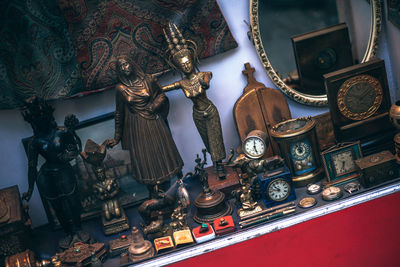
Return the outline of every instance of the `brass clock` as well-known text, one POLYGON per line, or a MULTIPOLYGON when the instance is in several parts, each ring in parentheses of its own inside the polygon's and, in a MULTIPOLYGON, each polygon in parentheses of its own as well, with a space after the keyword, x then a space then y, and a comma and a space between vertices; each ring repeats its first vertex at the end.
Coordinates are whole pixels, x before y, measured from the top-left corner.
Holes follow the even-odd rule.
POLYGON ((301 187, 317 181, 322 177, 323 171, 320 159, 319 150, 316 133, 316 125, 314 121, 311 117, 304 117, 289 120, 279 123, 272 128, 270 133, 274 140, 278 143, 281 156, 283 157, 293 177, 292 179, 295 187, 301 187))
MULTIPOLYGON (((355 65, 329 73, 324 75, 325 87, 327 93, 330 112, 335 138, 337 142, 347 142, 359 140, 363 144, 369 140, 380 138, 382 133, 393 131, 393 127, 390 122, 389 115, 389 110, 391 105, 389 89, 384 61, 376 58, 364 63, 355 65)), ((369 144, 370 148, 376 145, 369 144)), ((377 146, 374 150, 380 150, 377 146)))
POLYGON ((337 95, 337 102, 338 108, 342 115, 351 120, 362 120, 366 119, 370 117, 377 111, 380 106, 382 102, 383 92, 382 87, 379 80, 369 75, 359 75, 346 80, 340 88, 337 95))

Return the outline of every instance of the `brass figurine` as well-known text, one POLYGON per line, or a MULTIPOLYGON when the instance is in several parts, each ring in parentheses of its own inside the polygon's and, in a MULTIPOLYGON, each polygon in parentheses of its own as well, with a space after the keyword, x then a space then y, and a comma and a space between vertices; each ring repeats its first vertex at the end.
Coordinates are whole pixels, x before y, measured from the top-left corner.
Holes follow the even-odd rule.
POLYGON ((61 240, 59 244, 62 249, 66 249, 76 242, 90 242, 90 237, 87 233, 80 231, 81 227, 80 215, 81 211, 80 199, 78 194, 76 177, 70 162, 78 156, 81 149, 81 141, 75 131, 75 127, 79 122, 77 118, 73 115, 67 115, 65 118, 65 127, 59 127, 56 122, 53 116, 54 108, 38 97, 32 97, 26 100, 26 108, 22 113, 24 120, 31 124, 34 134, 28 145, 28 175, 29 187, 28 192, 24 193, 22 198, 29 202, 32 195, 35 182, 43 198, 50 203, 55 212, 56 216, 67 236, 65 239, 61 240), (39 173, 37 170, 38 158, 40 154, 45 159, 45 163, 41 166, 39 173))
POLYGON ((173 231, 177 231, 187 229, 189 229, 187 219, 187 211, 186 207, 183 206, 181 201, 178 200, 177 202, 177 206, 176 207, 171 215, 171 219, 170 226, 171 227, 173 231))
POLYGON ((196 62, 198 61, 197 48, 196 44, 191 40, 185 39, 175 24, 170 23, 168 29, 164 30, 164 35, 168 45, 168 57, 167 61, 172 67, 185 75, 183 79, 162 87, 164 92, 177 89, 182 89, 186 97, 190 99, 193 103, 193 119, 199 133, 207 150, 210 154, 211 158, 215 165, 219 178, 225 177, 225 173, 224 166, 220 164, 226 156, 219 114, 217 109, 213 103, 207 98, 206 91, 209 87, 212 76, 212 72, 196 72, 196 62))
POLYGON ((258 203, 253 200, 252 193, 251 189, 249 184, 246 184, 241 187, 240 201, 242 206, 241 210, 245 211, 246 210, 253 210, 257 207, 258 203))
POLYGON ((102 202, 102 222, 104 231, 106 235, 117 233, 129 229, 129 223, 124 211, 120 205, 117 195, 120 191, 119 186, 114 177, 107 177, 103 161, 106 155, 106 143, 104 143, 100 146, 92 140, 88 139, 85 145, 85 148, 81 155, 84 160, 92 165, 97 181, 92 187, 96 197, 102 202))
POLYGON ((126 56, 120 56, 117 60, 117 72, 120 82, 116 87, 115 135, 113 139, 107 141, 107 146, 112 147, 116 145, 121 141, 123 149, 128 149, 130 153, 134 178, 139 182, 148 185, 150 191, 155 184, 169 183, 170 179, 177 175, 180 176, 183 163, 166 121, 169 108, 169 103, 167 98, 163 92, 160 85, 154 76, 145 74, 126 56))
POLYGON ((164 215, 170 216, 173 211, 172 209, 175 205, 178 200, 184 208, 189 207, 190 203, 189 195, 185 187, 183 180, 193 173, 188 173, 181 178, 176 180, 176 182, 171 185, 169 189, 165 192, 159 189, 155 185, 155 197, 151 199, 144 202, 139 206, 138 211, 145 223, 143 227, 143 232, 145 235, 152 234, 160 234, 168 230, 164 226, 164 215))
POLYGON ((195 160, 196 163, 194 176, 199 177, 203 188, 203 192, 198 195, 194 200, 194 204, 196 208, 196 211, 193 218, 196 222, 201 223, 209 223, 213 221, 217 218, 231 214, 232 208, 229 204, 225 202, 225 194, 218 190, 213 190, 209 187, 208 180, 208 174, 204 167, 207 164, 206 159, 206 151, 207 150, 203 149, 203 161, 198 154, 195 160))

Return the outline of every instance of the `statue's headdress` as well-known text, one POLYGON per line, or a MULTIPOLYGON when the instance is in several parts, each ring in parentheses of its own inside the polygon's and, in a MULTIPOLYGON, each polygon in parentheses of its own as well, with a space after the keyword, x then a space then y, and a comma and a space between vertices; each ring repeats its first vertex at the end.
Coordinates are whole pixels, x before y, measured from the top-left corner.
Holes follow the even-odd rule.
POLYGON ((189 55, 193 55, 194 64, 198 63, 197 46, 195 42, 189 39, 185 39, 180 31, 175 24, 170 22, 168 25, 167 29, 164 29, 164 35, 166 40, 168 44, 167 55, 167 62, 171 67, 176 68, 174 62, 173 62, 175 57, 179 57, 189 55))
POLYGON ((56 126, 56 124, 53 116, 54 108, 50 105, 43 99, 36 96, 33 96, 25 100, 25 106, 21 113, 25 121, 31 124, 32 127, 35 134, 37 133, 37 131, 43 127, 52 126, 56 126))

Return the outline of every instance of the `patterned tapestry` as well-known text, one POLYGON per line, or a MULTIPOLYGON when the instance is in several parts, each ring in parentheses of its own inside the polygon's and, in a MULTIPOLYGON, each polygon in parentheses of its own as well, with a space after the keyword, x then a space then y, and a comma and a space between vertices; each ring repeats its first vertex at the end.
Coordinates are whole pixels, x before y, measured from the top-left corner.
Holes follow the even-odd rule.
POLYGON ((67 21, 81 71, 84 87, 91 91, 110 87, 116 83, 115 64, 116 56, 123 53, 131 55, 136 63, 140 65, 146 73, 159 73, 169 69, 163 57, 167 46, 163 36, 162 29, 171 21, 178 25, 184 36, 195 41, 200 51, 200 58, 208 57, 238 46, 232 35, 225 20, 215 0, 107 0, 57 0, 60 7, 67 21))
POLYGON ((46 99, 56 99, 75 94, 82 90, 82 85, 80 73, 76 59, 76 55, 67 29, 67 25, 55 1, 27 0, 15 0, 11 1, 0 1, 0 109, 9 109, 23 105, 23 100, 33 95, 39 96, 46 99))
POLYGON ((24 99, 36 95, 48 100, 84 95, 112 88, 116 82, 115 67, 115 59, 117 55, 128 52, 146 73, 161 73, 170 69, 163 58, 167 46, 163 37, 162 30, 171 21, 178 25, 185 37, 194 40, 199 48, 199 58, 209 57, 236 47, 238 47, 215 0, 68 0, 15 0, 0 2, 0 109, 9 109, 22 106, 24 99))

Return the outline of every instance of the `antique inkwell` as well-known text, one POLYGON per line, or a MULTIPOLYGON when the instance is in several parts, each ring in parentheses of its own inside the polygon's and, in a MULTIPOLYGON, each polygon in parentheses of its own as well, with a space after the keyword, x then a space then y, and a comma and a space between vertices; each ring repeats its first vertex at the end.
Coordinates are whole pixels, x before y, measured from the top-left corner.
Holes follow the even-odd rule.
POLYGON ((217 218, 231 214, 232 210, 231 206, 225 202, 225 194, 218 190, 214 190, 210 189, 208 182, 208 176, 207 171, 203 168, 206 164, 206 150, 204 149, 202 150, 203 156, 203 162, 198 155, 195 161, 197 164, 195 167, 195 173, 199 178, 202 184, 203 192, 198 195, 195 200, 194 204, 197 209, 195 213, 193 218, 196 222, 201 223, 205 223, 214 221, 217 218))

